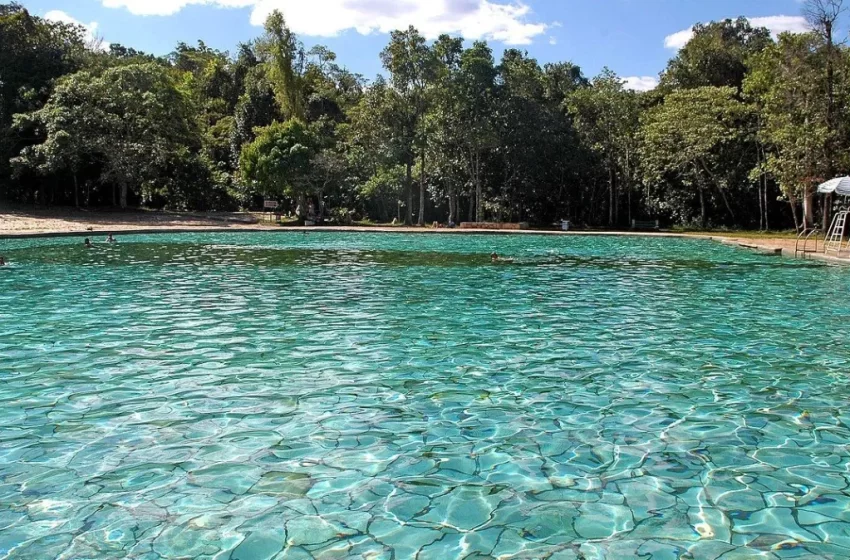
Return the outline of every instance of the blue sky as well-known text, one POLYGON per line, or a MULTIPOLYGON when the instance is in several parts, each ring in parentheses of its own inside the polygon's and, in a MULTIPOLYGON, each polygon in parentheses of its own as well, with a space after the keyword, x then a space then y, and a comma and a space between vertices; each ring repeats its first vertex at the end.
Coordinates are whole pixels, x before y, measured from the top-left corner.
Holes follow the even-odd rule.
POLYGON ((608 66, 638 88, 648 88, 677 48, 686 42, 688 29, 695 23, 744 15, 776 31, 804 29, 800 0, 21 0, 33 14, 83 23, 106 42, 115 42, 156 54, 168 54, 179 40, 194 43, 198 38, 214 48, 233 51, 237 44, 257 36, 262 30, 257 26, 272 9, 280 8, 306 45, 325 44, 338 54, 338 62, 371 79, 381 70, 378 54, 388 40, 387 31, 412 24, 431 37, 443 32, 488 40, 499 55, 504 48, 514 46, 525 49, 541 62, 568 60, 580 65, 589 77, 608 66))

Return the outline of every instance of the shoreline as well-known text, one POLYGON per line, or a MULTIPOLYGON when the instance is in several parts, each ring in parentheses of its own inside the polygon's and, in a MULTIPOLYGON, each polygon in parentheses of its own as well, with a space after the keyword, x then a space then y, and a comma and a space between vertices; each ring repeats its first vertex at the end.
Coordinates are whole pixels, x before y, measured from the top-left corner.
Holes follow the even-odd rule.
POLYGON ((559 236, 626 236, 637 237, 682 238, 690 237, 707 239, 708 236, 671 232, 591 231, 521 230, 476 229, 379 226, 295 226, 277 227, 257 225, 253 226, 240 225, 231 227, 211 226, 177 227, 173 226, 148 227, 124 229, 120 227, 88 230, 84 231, 70 230, 9 231, 0 228, 0 239, 15 239, 61 237, 105 236, 109 234, 138 235, 180 233, 248 233, 252 232, 295 233, 307 232, 312 233, 330 232, 339 233, 374 233, 474 235, 536 235, 559 236))
POLYGON ((46 216, 38 212, 24 211, 0 212, 0 240, 35 238, 105 236, 110 233, 121 235, 149 235, 175 233, 245 233, 258 232, 293 233, 310 232, 406 234, 457 235, 515 235, 631 237, 654 238, 678 238, 703 239, 769 255, 820 261, 831 264, 850 265, 850 258, 814 253, 795 255, 795 239, 787 237, 751 237, 721 234, 638 231, 585 231, 462 229, 398 226, 282 226, 261 223, 247 224, 244 219, 213 217, 208 215, 152 213, 85 213, 81 215, 76 211, 62 212, 52 211, 46 216))

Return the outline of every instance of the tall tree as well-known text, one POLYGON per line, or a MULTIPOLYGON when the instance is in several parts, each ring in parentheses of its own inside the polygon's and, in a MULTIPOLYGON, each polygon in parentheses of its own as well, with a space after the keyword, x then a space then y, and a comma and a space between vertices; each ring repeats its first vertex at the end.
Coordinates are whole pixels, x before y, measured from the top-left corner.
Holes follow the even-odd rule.
POLYGON ((693 27, 693 36, 669 63, 661 78, 661 86, 662 90, 708 86, 727 86, 740 89, 747 70, 747 59, 772 43, 770 32, 764 28, 753 28, 745 17, 704 24, 698 24, 693 27))
POLYGON ((0 4, 0 195, 23 194, 12 190, 20 185, 9 182, 9 160, 32 141, 21 130, 12 127, 13 114, 38 110, 47 100, 55 81, 61 76, 75 71, 81 67, 85 61, 86 45, 84 30, 79 26, 45 20, 32 15, 18 3, 0 4))
POLYGON ((746 176, 748 169, 723 164, 735 160, 734 156, 748 137, 748 127, 751 116, 749 107, 737 99, 736 89, 729 87, 702 87, 677 91, 667 96, 663 104, 652 109, 644 115, 642 131, 641 162, 646 182, 656 185, 664 185, 668 187, 657 200, 660 207, 667 207, 678 213, 681 218, 688 219, 690 212, 687 204, 695 198, 698 202, 701 228, 708 226, 708 201, 712 193, 716 194, 733 220, 735 216, 726 192, 734 186, 736 177, 746 176))
POLYGON ((826 66, 823 59, 822 39, 814 33, 793 35, 782 33, 777 44, 754 56, 750 73, 745 82, 745 92, 754 99, 761 110, 762 125, 760 135, 767 148, 766 168, 777 180, 795 210, 795 201, 802 198, 804 211, 802 227, 808 228, 814 227, 814 186, 828 175, 830 166, 828 156, 829 146, 834 140, 829 128, 828 121, 826 66))
MULTIPOLYGON (((813 30, 822 37, 825 48, 826 82, 827 112, 826 119, 831 141, 826 145, 827 173, 831 178, 835 171, 835 150, 834 141, 836 128, 835 91, 835 78, 836 54, 834 35, 837 22, 846 9, 843 0, 806 0, 803 7, 803 13, 813 30)), ((827 196, 823 214, 823 226, 824 230, 828 229, 829 213, 829 202, 832 196, 827 196)))
POLYGON ((600 75, 594 78, 590 87, 580 88, 573 92, 566 100, 567 107, 573 117, 576 129, 590 148, 599 155, 604 163, 607 172, 609 200, 608 209, 608 224, 613 225, 617 222, 619 197, 617 192, 619 183, 623 183, 626 189, 630 189, 631 165, 634 157, 638 123, 638 106, 635 93, 624 88, 623 81, 613 72, 605 67, 600 75))
MULTIPOLYGON (((17 116, 17 126, 21 129, 34 129, 45 141, 33 151, 46 155, 54 152, 54 146, 66 144, 63 139, 66 135, 74 138, 72 152, 77 159, 82 152, 100 161, 102 166, 101 180, 118 188, 118 202, 123 209, 128 206, 128 193, 133 192, 142 195, 167 175, 165 171, 172 154, 187 146, 197 150, 198 134, 187 97, 177 89, 172 77, 166 68, 154 63, 114 67, 97 76, 81 71, 63 80, 44 107, 31 113, 17 116)), ((39 161, 30 154, 25 152, 25 161, 39 161)))
MULTIPOLYGON (((438 99, 432 116, 439 141, 439 157, 443 172, 453 168, 451 162, 457 160, 465 168, 467 177, 472 186, 469 199, 474 201, 474 215, 469 219, 480 222, 484 221, 483 204, 482 157, 486 151, 494 146, 498 140, 494 124, 497 92, 496 81, 497 72, 491 50, 487 44, 478 40, 469 49, 463 50, 461 41, 442 36, 435 46, 442 65, 438 99)), ((449 221, 454 222, 458 220, 457 182, 445 175, 449 188, 449 221)))
POLYGON ((426 148, 428 136, 425 126, 425 117, 430 101, 429 89, 437 74, 437 60, 433 51, 426 43, 425 38, 412 26, 405 30, 392 31, 389 45, 382 51, 381 56, 384 67, 390 74, 389 82, 397 98, 395 105, 405 130, 405 140, 408 144, 405 155, 406 177, 408 200, 406 223, 412 223, 412 170, 417 150, 422 159, 418 225, 424 225, 425 199, 426 148))
POLYGON ((307 197, 311 190, 311 181, 312 161, 316 152, 315 138, 307 125, 301 121, 292 119, 282 123, 276 122, 269 126, 258 130, 257 138, 243 148, 240 164, 243 180, 255 182, 259 191, 266 195, 284 195, 297 200, 299 208, 299 217, 306 217, 307 197))
POLYGON ((257 43, 257 49, 266 56, 266 66, 269 77, 274 87, 275 95, 281 111, 285 118, 305 119, 305 110, 303 84, 303 73, 306 56, 303 47, 295 35, 287 25, 283 14, 275 9, 268 17, 264 23, 265 34, 257 43))

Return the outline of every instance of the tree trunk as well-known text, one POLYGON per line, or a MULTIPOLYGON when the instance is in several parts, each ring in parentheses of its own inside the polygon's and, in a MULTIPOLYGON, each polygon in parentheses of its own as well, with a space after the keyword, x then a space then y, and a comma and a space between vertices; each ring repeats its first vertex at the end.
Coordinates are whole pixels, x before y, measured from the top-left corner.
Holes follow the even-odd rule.
POLYGON ((768 200, 768 183, 765 175, 763 181, 764 205, 764 217, 765 231, 769 231, 770 228, 769 223, 768 200))
POLYGON ((405 179, 407 195, 407 203, 405 225, 412 225, 412 204, 413 200, 412 189, 412 161, 409 156, 406 161, 406 174, 405 179))
MULTIPOLYGON (((827 154, 827 171, 828 175, 827 180, 832 178, 835 166, 832 139, 832 134, 835 130, 834 91, 834 65, 833 56, 834 52, 833 21, 826 20, 824 23, 827 46, 827 59, 826 63, 827 81, 827 114, 826 116, 829 139, 826 146, 827 154)), ((824 219, 824 232, 828 228, 827 217, 825 214, 824 219)))
POLYGON ((475 221, 480 223, 483 222, 482 193, 482 187, 480 177, 480 153, 476 152, 475 157, 474 169, 475 179, 476 213, 475 221))
POLYGON ((299 209, 298 216, 299 220, 306 219, 308 212, 308 207, 306 195, 303 193, 299 193, 297 196, 297 205, 299 209))
POLYGON ((626 152, 626 168, 625 173, 626 183, 626 187, 628 195, 628 225, 632 224, 632 192, 630 172, 630 158, 628 150, 626 152))
POLYGON ((789 203, 791 210, 795 226, 795 230, 801 231, 800 222, 797 209, 797 199, 793 194, 789 194, 789 203))
POLYGON ((128 188, 126 184, 122 184, 120 191, 120 209, 127 209, 127 202, 128 188))
POLYGON ((322 221, 324 218, 324 212, 325 208, 324 207, 323 190, 319 188, 317 195, 318 199, 318 203, 319 217, 322 221))
POLYGON ((759 206, 759 231, 765 231, 764 224, 764 212, 762 194, 762 187, 760 183, 757 186, 757 194, 759 206))
POLYGON ((419 207, 418 226, 424 226, 425 222, 425 199, 426 177, 426 153, 423 147, 421 154, 420 186, 419 201, 419 207))
POLYGON ((76 208, 80 208, 79 199, 79 192, 78 181, 76 172, 72 173, 74 189, 74 199, 76 208))
POLYGON ((475 196, 474 192, 470 193, 469 202, 468 220, 471 222, 475 222, 475 196))
POLYGON ((448 224, 455 224, 455 218, 456 202, 454 190, 450 189, 448 197, 449 207, 448 224))
POLYGON ((804 229, 814 227, 815 224, 813 214, 814 197, 810 187, 807 185, 803 200, 804 214, 804 224, 803 222, 804 229))
POLYGON ((613 166, 609 164, 609 210, 608 223, 609 227, 613 225, 614 221, 614 173, 613 166))
POLYGON ((703 187, 700 184, 699 189, 699 197, 701 214, 701 226, 704 230, 707 226, 707 220, 706 207, 703 187))
POLYGON ((735 215, 730 204, 726 195, 723 189, 718 186, 717 185, 717 189, 731 218, 736 221, 735 215))
POLYGON ((832 203, 832 194, 830 193, 825 196, 823 200, 822 218, 822 231, 827 232, 831 224, 830 223, 832 203))

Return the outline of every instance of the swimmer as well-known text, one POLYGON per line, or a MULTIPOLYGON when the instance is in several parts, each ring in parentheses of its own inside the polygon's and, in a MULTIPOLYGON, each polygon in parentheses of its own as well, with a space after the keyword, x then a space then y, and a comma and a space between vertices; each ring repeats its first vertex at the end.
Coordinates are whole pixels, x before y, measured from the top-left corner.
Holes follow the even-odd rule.
POLYGON ((0 256, 0 266, 5 266, 6 264, 5 258, 2 256, 0 256))
POLYGON ((107 238, 106 241, 108 243, 115 243, 116 241, 112 234, 110 233, 107 238))
POLYGON ((497 253, 493 252, 491 255, 491 262, 495 263, 499 261, 499 257, 497 253))
POLYGON ((491 255, 491 262, 495 264, 496 263, 512 263, 515 261, 512 259, 505 259, 499 256, 497 253, 493 252, 491 255))
POLYGON ((92 246, 91 242, 89 238, 85 238, 84 242, 84 246, 87 248, 92 248, 92 246))

